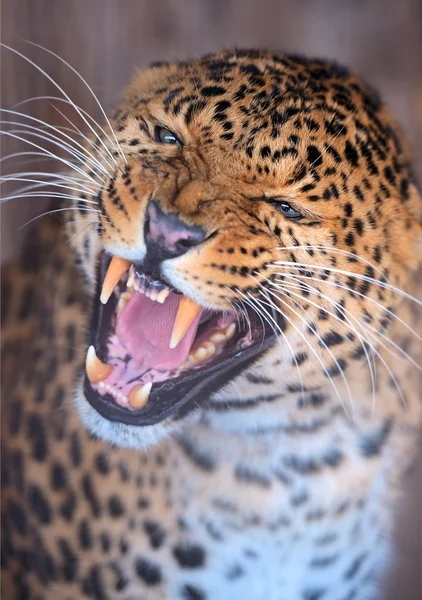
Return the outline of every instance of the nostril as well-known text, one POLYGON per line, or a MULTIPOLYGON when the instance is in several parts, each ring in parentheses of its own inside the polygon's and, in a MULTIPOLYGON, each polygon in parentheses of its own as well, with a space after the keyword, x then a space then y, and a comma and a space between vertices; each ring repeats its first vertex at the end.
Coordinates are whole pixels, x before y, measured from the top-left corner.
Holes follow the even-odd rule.
POLYGON ((155 247, 155 254, 159 247, 159 253, 164 259, 164 255, 168 258, 178 256, 187 252, 188 250, 204 241, 206 237, 206 233, 203 228, 197 225, 192 225, 181 219, 177 213, 168 213, 163 210, 160 203, 156 200, 149 202, 146 210, 144 226, 144 234, 147 247, 155 247))
POLYGON ((180 250, 188 251, 191 248, 197 245, 201 242, 203 238, 200 239, 191 237, 193 238, 183 238, 177 241, 176 244, 180 250))

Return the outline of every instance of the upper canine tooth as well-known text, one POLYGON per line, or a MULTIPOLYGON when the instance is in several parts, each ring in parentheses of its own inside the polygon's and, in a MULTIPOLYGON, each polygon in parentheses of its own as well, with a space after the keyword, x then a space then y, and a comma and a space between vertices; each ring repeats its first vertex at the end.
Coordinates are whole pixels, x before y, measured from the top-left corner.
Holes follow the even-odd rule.
POLYGON ((178 309, 173 328, 170 343, 170 348, 173 349, 178 345, 185 335, 194 320, 197 316, 201 309, 201 307, 188 297, 182 296, 178 309))
POLYGON ((129 402, 130 406, 134 409, 139 409, 144 407, 148 401, 151 390, 153 383, 149 382, 150 383, 136 385, 132 388, 129 394, 129 402))
POLYGON ((113 369, 112 365, 104 363, 97 357, 95 349, 92 344, 88 349, 86 360, 86 372, 89 379, 91 383, 95 384, 100 382, 107 378, 111 373, 113 369))
POLYGON ((115 287, 122 276, 129 268, 132 264, 130 262, 122 258, 115 256, 113 256, 105 276, 101 292, 100 299, 103 304, 107 303, 115 287))

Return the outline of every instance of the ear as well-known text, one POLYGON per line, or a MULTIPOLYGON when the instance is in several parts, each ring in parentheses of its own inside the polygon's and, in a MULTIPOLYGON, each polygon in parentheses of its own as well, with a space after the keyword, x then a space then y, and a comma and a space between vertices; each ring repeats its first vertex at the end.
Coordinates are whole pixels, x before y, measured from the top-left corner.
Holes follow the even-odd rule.
POLYGON ((156 63, 145 69, 138 69, 132 78, 124 93, 124 98, 128 100, 134 97, 140 97, 144 94, 149 92, 153 89, 158 89, 160 86, 160 80, 164 85, 168 84, 168 80, 173 73, 177 71, 178 64, 166 63, 156 63))

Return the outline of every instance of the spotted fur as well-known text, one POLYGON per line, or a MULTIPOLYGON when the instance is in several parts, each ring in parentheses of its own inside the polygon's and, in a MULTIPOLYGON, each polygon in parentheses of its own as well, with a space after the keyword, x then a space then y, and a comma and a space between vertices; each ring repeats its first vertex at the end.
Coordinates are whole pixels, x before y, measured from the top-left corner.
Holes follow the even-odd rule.
POLYGON ((224 52, 191 62, 155 66, 135 77, 114 120, 119 148, 110 134, 93 140, 95 161, 83 166, 94 192, 76 197, 64 238, 60 221, 45 222, 30 238, 19 264, 7 270, 4 281, 3 390, 4 495, 3 500, 3 590, 6 598, 196 600, 244 598, 252 600, 363 600, 374 597, 379 576, 389 559, 388 537, 402 470, 408 466, 420 423, 418 359, 417 317, 404 293, 412 293, 420 255, 420 200, 398 130, 378 96, 346 69, 320 61, 253 51, 224 52), (165 272, 182 292, 208 308, 229 309, 245 299, 266 317, 281 309, 284 318, 276 345, 221 390, 181 417, 145 428, 112 423, 99 415, 85 400, 78 381, 86 349, 85 334, 95 286, 96 261, 100 248, 135 261, 144 259, 143 226, 146 203, 156 197, 167 210, 208 231, 208 242, 165 266, 165 272), (161 145, 153 137, 157 125, 172 131, 184 145, 161 145), (298 217, 283 208, 286 202, 298 217))

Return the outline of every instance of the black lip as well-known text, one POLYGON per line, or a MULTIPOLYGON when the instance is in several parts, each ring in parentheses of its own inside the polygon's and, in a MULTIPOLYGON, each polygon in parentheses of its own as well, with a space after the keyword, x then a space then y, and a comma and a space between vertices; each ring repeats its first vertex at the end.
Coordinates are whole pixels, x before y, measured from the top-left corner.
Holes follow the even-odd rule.
MULTIPOLYGON (((86 375, 84 381, 84 391, 86 399, 102 416, 111 421, 123 423, 128 425, 143 426, 154 425, 171 416, 176 420, 180 418, 199 405, 205 405, 211 394, 216 392, 231 379, 238 375, 255 361, 274 344, 276 337, 272 330, 265 330, 265 335, 261 334, 261 338, 246 348, 237 351, 234 346, 223 359, 217 360, 203 369, 188 371, 185 375, 154 384, 151 391, 149 399, 145 407, 137 411, 130 410, 118 405, 110 395, 102 395, 93 389, 86 375)), ((100 354, 102 345, 100 337, 99 325, 104 317, 114 312, 115 304, 112 298, 105 306, 99 302, 99 296, 102 278, 101 273, 102 269, 100 264, 98 271, 96 299, 94 301, 89 343, 94 345, 100 354)), ((279 319, 279 325, 283 330, 285 324, 280 314, 279 319)))

